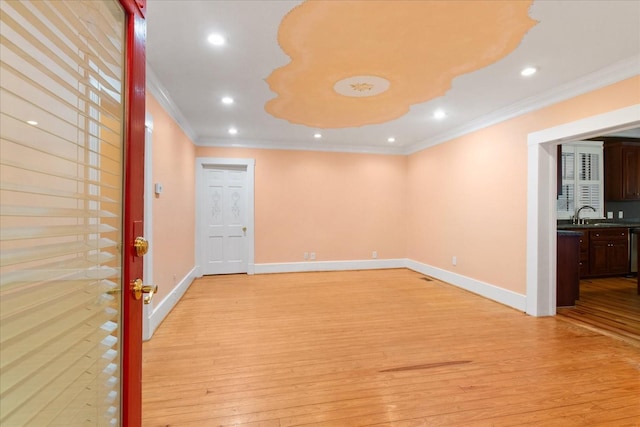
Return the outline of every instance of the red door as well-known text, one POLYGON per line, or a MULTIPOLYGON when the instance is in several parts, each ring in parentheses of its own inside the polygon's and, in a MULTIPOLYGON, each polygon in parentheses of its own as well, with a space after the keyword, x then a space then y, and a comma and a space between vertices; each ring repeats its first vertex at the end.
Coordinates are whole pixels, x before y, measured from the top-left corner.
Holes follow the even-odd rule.
POLYGON ((47 1, 0 1, 0 64, 2 69, 0 113, 0 182, 0 358, 2 362, 0 425, 114 425, 137 426, 141 424, 141 348, 142 294, 130 290, 135 279, 142 279, 142 261, 134 246, 135 237, 142 236, 145 91, 145 35, 144 4, 138 0, 47 1))
MULTIPOLYGON (((127 42, 126 67, 127 88, 125 146, 124 215, 123 284, 132 284, 137 279, 143 279, 143 262, 141 257, 137 255, 134 242, 137 237, 143 237, 144 202, 143 204, 144 187, 145 79, 145 51, 146 31, 145 14, 146 0, 120 0, 127 14, 126 38, 127 42)), ((122 392, 122 426, 141 426, 142 338, 142 298, 136 299, 134 292, 123 292, 122 392)))

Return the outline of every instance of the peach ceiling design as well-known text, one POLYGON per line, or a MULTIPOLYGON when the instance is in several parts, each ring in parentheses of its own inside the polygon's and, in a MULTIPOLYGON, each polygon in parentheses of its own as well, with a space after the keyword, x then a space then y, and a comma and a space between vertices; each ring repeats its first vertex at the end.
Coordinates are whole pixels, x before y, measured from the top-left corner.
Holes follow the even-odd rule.
POLYGON ((288 64, 273 71, 266 81, 277 96, 266 103, 265 110, 274 117, 315 128, 343 128, 382 123, 399 118, 408 112, 411 105, 428 101, 445 94, 455 77, 480 69, 506 56, 518 46, 524 36, 537 22, 529 17, 528 12, 533 0, 476 1, 410 1, 306 1, 288 13, 280 24, 278 35, 279 46, 292 59, 288 64))

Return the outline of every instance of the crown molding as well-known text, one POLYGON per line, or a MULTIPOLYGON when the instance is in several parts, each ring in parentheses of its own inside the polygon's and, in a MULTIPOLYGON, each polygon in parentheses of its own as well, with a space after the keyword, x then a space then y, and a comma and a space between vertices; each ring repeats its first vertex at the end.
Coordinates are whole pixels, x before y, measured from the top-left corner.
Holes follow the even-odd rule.
POLYGON ((197 140, 198 136, 179 109, 170 96, 169 93, 159 80, 148 63, 146 65, 146 88, 180 127, 190 139, 193 143, 197 140))
POLYGON ((319 141, 314 144, 306 142, 297 142, 275 143, 272 141, 263 140, 235 139, 200 138, 196 143, 197 146, 204 147, 248 148, 256 149, 279 150, 304 151, 356 153, 367 154, 404 155, 401 150, 401 147, 367 146, 328 144, 319 141))
POLYGON ((522 100, 446 132, 441 133, 420 142, 404 147, 402 154, 408 155, 499 123, 510 119, 580 95, 615 83, 635 76, 640 75, 640 55, 636 55, 562 85, 555 87, 550 90, 522 100))

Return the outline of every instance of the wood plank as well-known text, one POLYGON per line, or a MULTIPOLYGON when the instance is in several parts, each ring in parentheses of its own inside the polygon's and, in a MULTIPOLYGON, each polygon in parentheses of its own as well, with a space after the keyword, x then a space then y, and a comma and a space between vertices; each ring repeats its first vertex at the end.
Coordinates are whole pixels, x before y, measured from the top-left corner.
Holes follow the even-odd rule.
POLYGON ((611 277, 613 278, 585 279, 580 282, 580 298, 575 307, 558 309, 558 315, 559 319, 574 323, 624 341, 630 344, 640 347, 640 297, 636 291, 636 279, 623 277, 611 277))
POLYGON ((303 425, 346 426, 381 425, 405 426, 430 425, 552 425, 561 419, 563 426, 613 423, 623 425, 640 421, 640 348, 556 318, 535 318, 436 280, 426 281, 417 273, 399 268, 395 270, 207 277, 197 280, 144 347, 143 382, 143 426, 238 425, 272 427, 303 425))

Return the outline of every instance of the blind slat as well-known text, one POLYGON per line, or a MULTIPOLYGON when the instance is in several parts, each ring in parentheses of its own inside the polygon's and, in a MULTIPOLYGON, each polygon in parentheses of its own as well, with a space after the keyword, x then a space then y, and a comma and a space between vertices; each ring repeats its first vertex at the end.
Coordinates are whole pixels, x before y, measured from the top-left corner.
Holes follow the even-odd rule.
POLYGON ((95 210, 73 209, 56 208, 37 206, 22 206, 2 205, 0 208, 0 216, 40 217, 56 217, 101 218, 116 218, 119 216, 112 212, 104 210, 100 211, 95 210))
POLYGON ((26 289, 32 286, 37 286, 42 282, 74 281, 78 280, 83 281, 89 279, 106 279, 118 273, 109 267, 102 266, 101 264, 112 263, 116 260, 116 255, 106 252, 97 252, 78 257, 52 263, 44 264, 35 267, 17 270, 4 273, 0 279, 3 295, 8 294, 14 290, 14 288, 26 289))
POLYGON ((2 182, 0 185, 0 190, 48 196, 52 196, 76 200, 93 201, 98 201, 112 203, 116 203, 116 200, 102 196, 83 193, 72 192, 41 187, 10 183, 6 182, 2 182))
POLYGON ((76 236, 117 231, 119 229, 106 224, 88 224, 90 225, 50 226, 34 226, 26 227, 4 228, 0 235, 0 241, 5 241, 21 239, 36 239, 54 237, 61 237, 76 236))
MULTIPOLYGON (((107 189, 117 189, 117 186, 110 185, 103 181, 99 181, 88 179, 82 179, 82 177, 75 176, 36 168, 35 166, 30 166, 22 162, 10 161, 3 159, 0 163, 1 166, 9 167, 25 171, 49 176, 77 182, 107 189)), ((99 168, 91 169, 100 172, 99 168)))
POLYGON ((117 284, 108 280, 104 280, 89 278, 85 278, 82 280, 76 280, 56 281, 47 283, 48 292, 35 295, 27 289, 21 292, 15 292, 4 297, 0 304, 2 311, 0 318, 3 321, 13 321, 22 316, 30 310, 34 311, 43 310, 49 305, 60 302, 63 299, 73 299, 76 292, 82 292, 94 288, 94 294, 97 296, 117 288, 117 284))
POLYGON ((117 243, 109 239, 103 238, 86 241, 77 241, 24 248, 20 248, 3 250, 1 254, 0 266, 7 266, 17 264, 43 260, 66 255, 70 255, 104 249, 111 247, 115 248, 117 243))

